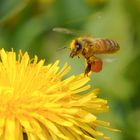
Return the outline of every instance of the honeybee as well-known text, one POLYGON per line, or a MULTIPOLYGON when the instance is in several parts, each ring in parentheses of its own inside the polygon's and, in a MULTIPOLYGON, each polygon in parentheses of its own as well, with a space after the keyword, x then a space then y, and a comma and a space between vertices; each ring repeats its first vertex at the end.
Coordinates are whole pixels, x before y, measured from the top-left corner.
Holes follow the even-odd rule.
POLYGON ((103 62, 101 58, 98 56, 101 54, 111 54, 117 52, 120 48, 117 42, 114 41, 109 39, 105 39, 99 38, 95 39, 88 37, 79 37, 79 38, 72 40, 72 42, 70 44, 70 57, 80 56, 81 55, 86 59, 87 65, 85 71, 85 75, 89 75, 88 74, 90 71, 95 72, 100 72, 102 70, 103 62))
MULTIPOLYGON (((85 69, 85 75, 88 75, 90 71, 95 72, 99 72, 101 71, 103 66, 103 62, 101 58, 100 57, 101 54, 112 54, 117 52, 120 48, 118 43, 117 42, 110 39, 96 38, 94 39, 90 37, 79 37, 73 40, 72 40, 69 46, 70 50, 70 57, 72 58, 76 56, 81 57, 79 56, 83 56, 85 58, 87 65, 85 69)), ((65 33, 66 31, 68 32, 70 30, 66 29, 65 28, 65 33)), ((55 32, 57 29, 61 30, 59 29, 61 28, 55 28, 55 32)), ((63 30, 64 32, 64 29, 63 30)))

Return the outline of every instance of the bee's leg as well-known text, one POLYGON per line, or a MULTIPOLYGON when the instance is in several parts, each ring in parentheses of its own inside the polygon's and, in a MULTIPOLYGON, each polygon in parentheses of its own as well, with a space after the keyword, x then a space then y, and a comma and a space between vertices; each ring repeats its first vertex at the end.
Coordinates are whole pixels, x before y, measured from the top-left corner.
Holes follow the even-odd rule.
POLYGON ((96 58, 95 56, 90 56, 92 57, 88 58, 87 63, 89 64, 93 63, 96 58))
POLYGON ((86 61, 87 65, 85 71, 85 75, 89 76, 88 75, 88 74, 91 70, 92 63, 94 63, 95 56, 93 56, 89 57, 86 61))
POLYGON ((91 70, 91 64, 89 62, 86 67, 84 75, 87 76, 88 76, 88 74, 91 70))

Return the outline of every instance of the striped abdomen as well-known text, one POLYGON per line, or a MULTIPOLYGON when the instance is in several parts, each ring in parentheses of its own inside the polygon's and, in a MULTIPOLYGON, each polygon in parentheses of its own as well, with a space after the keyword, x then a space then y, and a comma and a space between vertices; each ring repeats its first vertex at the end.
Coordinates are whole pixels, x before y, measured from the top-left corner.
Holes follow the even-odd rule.
POLYGON ((101 54, 104 53, 102 54, 107 53, 114 53, 120 49, 120 48, 117 42, 114 41, 109 39, 95 39, 93 42, 93 47, 92 45, 94 53, 99 54, 101 54))

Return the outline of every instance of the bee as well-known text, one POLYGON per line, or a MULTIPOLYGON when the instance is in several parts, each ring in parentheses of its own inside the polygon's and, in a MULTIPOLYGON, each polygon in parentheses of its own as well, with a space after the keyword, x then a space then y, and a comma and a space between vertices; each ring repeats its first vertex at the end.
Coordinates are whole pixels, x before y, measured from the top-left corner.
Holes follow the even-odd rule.
MULTIPOLYGON (((103 66, 103 62, 101 58, 100 59, 100 55, 105 54, 111 54, 115 53, 120 49, 119 44, 115 41, 110 39, 96 38, 94 39, 90 37, 86 37, 86 36, 84 37, 78 37, 70 42, 69 49, 70 47, 70 57, 72 58, 76 56, 81 57, 79 56, 83 56, 85 58, 87 66, 86 65, 85 71, 85 75, 88 75, 90 71, 95 72, 99 72, 101 71, 103 66)), ((58 29, 60 30, 60 27, 54 30, 56 31, 58 29)), ((67 30, 65 29, 67 32, 69 31, 67 28, 67 30)))

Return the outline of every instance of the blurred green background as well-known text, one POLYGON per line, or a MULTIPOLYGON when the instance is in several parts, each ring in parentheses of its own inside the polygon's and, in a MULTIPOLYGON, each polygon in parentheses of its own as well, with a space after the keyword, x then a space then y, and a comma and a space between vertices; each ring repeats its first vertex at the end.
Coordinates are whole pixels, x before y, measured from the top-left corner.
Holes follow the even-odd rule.
POLYGON ((101 118, 111 121, 113 127, 121 129, 122 133, 106 132, 114 140, 140 140, 140 74, 140 4, 140 0, 19 0, 0 0, 0 47, 10 51, 12 47, 17 52, 20 48, 24 51, 28 51, 31 56, 37 54, 40 59, 45 58, 47 63, 51 63, 60 58, 62 66, 66 62, 72 66, 72 71, 66 76, 73 74, 79 74, 84 71, 84 60, 75 58, 75 59, 69 58, 69 49, 58 51, 56 50, 69 44, 69 42, 76 37, 51 31, 55 27, 63 27, 76 30, 78 34, 96 37, 110 38, 119 42, 121 49, 116 55, 116 60, 111 63, 105 63, 103 71, 98 74, 92 74, 90 83, 94 88, 98 87, 101 89, 100 96, 108 100, 110 107, 110 113, 104 114, 101 118))

